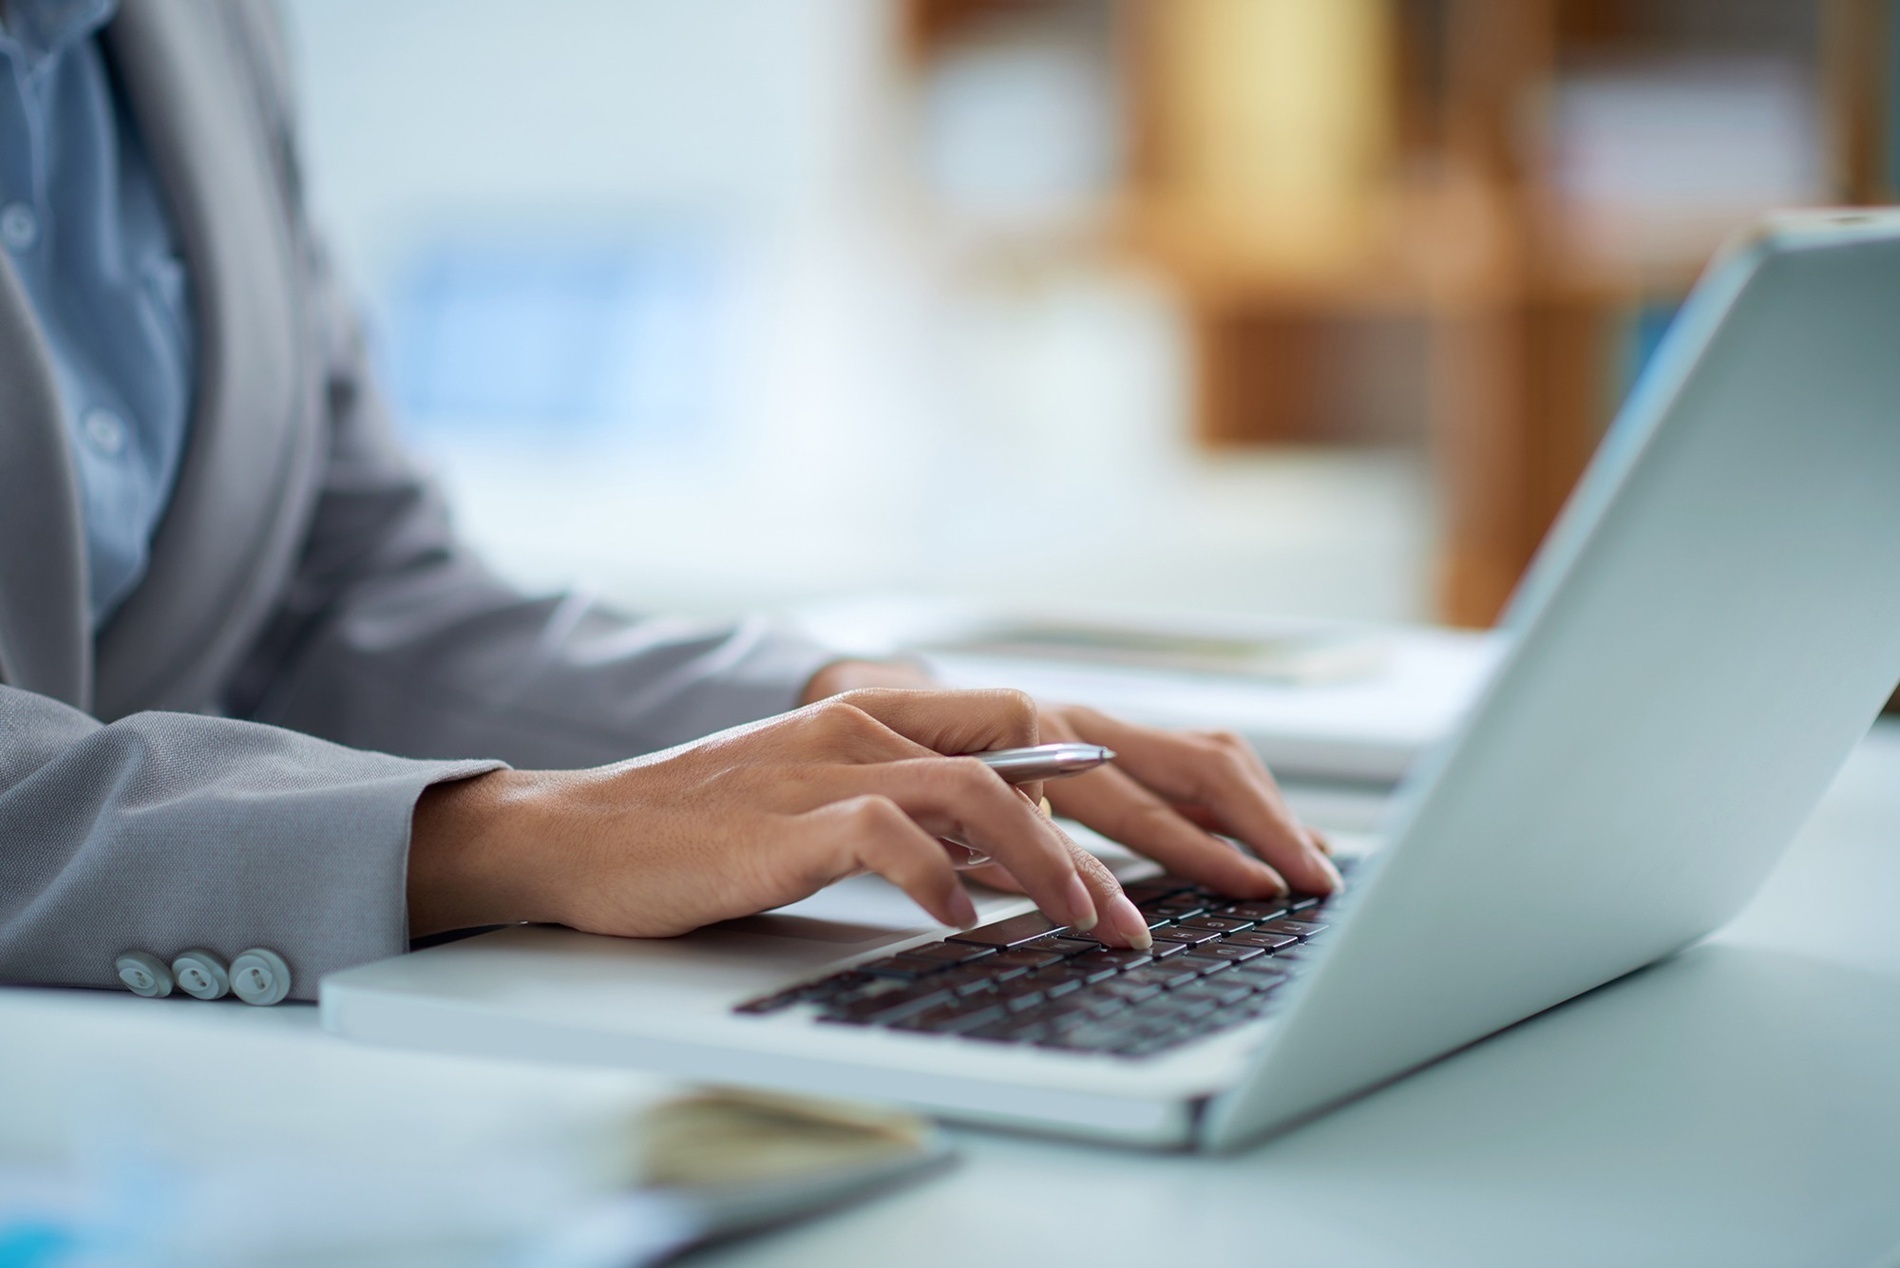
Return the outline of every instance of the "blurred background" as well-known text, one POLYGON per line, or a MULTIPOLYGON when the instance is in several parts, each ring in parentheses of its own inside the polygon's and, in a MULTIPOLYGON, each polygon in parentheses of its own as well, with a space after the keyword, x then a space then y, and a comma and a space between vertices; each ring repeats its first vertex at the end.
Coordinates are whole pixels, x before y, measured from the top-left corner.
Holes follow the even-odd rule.
POLYGON ((1206 611, 1488 624, 1694 278, 1723 237, 1770 206, 1888 199, 1895 67, 1892 0, 538 0, 290 0, 312 198, 364 309, 403 427, 452 489, 465 531, 503 571, 533 588, 574 584, 628 607, 713 613, 877 590, 1039 603, 1152 603, 1206 611))

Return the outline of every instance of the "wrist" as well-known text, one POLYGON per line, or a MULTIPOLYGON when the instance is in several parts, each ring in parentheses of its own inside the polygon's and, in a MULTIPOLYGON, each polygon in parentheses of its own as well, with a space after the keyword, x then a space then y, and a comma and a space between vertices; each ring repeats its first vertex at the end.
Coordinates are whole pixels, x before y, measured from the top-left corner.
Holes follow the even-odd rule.
POLYGON ((471 778, 435 784, 424 791, 413 812, 408 864, 407 899, 411 937, 492 924, 558 920, 548 866, 554 859, 531 854, 532 842, 542 838, 530 823, 541 799, 543 777, 533 772, 498 770, 471 778))

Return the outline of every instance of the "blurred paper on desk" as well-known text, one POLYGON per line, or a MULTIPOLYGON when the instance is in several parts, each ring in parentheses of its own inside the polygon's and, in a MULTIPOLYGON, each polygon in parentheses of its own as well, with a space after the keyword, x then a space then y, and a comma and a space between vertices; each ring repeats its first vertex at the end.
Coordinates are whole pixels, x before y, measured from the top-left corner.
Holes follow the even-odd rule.
POLYGON ((890 596, 841 601, 799 609, 793 616, 816 637, 852 656, 916 655, 952 686, 1013 686, 1045 699, 1089 704, 1135 721, 1164 727, 1229 729, 1241 732, 1278 775, 1385 785, 1397 782, 1425 748, 1451 734, 1489 677, 1505 646, 1502 635, 1422 626, 1384 626, 1136 611, 1004 612, 943 600, 890 596), (1240 671, 1250 654, 1276 664, 1277 673, 1240 671))
POLYGON ((142 1000, 133 1049, 123 999, 51 992, 24 1006, 41 1021, 0 1038, 0 1263, 66 1268, 174 1264, 200 1268, 444 1263, 616 1268, 651 1262, 701 1240, 747 1231, 883 1189, 948 1161, 949 1146, 928 1122, 893 1110, 719 1090, 694 1091, 639 1073, 525 1064, 356 1046, 235 1004, 142 1000))
POLYGON ((1047 620, 996 622, 965 635, 923 644, 914 649, 926 653, 1000 658, 1067 661, 1305 684, 1344 682, 1373 678, 1389 666, 1390 641, 1366 632, 1326 628, 1243 635, 1141 627, 1132 624, 1047 620))

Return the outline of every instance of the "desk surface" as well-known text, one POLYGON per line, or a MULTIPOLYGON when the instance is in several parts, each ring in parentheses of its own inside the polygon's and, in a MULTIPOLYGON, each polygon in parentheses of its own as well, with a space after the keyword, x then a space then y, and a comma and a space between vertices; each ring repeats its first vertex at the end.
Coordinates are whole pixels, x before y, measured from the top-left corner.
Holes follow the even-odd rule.
MULTIPOLYGON (((1166 1263, 1179 1256, 1255 1262, 1268 1246, 1276 1263, 1371 1265, 1841 1265, 1845 1268, 1900 1268, 1900 922, 1891 915, 1900 886, 1900 725, 1885 724, 1862 745, 1757 901, 1728 930, 1686 954, 1550 1012, 1289 1135, 1232 1158, 1158 1155, 977 1132, 959 1133, 967 1158, 952 1174, 841 1214, 691 1257, 694 1268, 1021 1263, 1166 1263)), ((208 1045, 230 1024, 307 1030, 310 1044, 342 1043, 316 1030, 313 1008, 204 1009, 208 1045)), ((99 999, 125 1011, 128 1040, 152 1006, 129 996, 99 999)), ((0 1034, 22 999, 44 993, 0 991, 0 1034)))

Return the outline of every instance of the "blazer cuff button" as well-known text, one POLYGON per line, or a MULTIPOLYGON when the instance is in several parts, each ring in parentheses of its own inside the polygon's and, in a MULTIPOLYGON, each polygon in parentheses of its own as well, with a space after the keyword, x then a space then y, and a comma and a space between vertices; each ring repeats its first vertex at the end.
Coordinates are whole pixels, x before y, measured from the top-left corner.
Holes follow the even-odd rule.
POLYGON ((289 967, 282 957, 268 948, 253 948, 243 952, 232 961, 230 967, 231 989, 244 1003, 261 1006, 274 1005, 286 997, 290 988, 291 974, 289 967))
POLYGON ((172 961, 172 971, 180 989, 193 997, 204 1000, 214 1000, 226 994, 230 988, 230 980, 225 964, 217 955, 204 949, 194 948, 181 953, 172 961))
POLYGON ((161 997, 170 995, 174 986, 173 974, 163 961, 147 951, 130 951, 122 954, 115 959, 115 973, 130 991, 144 997, 161 997))

